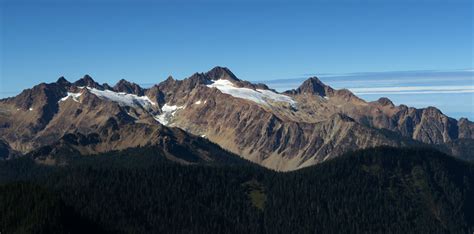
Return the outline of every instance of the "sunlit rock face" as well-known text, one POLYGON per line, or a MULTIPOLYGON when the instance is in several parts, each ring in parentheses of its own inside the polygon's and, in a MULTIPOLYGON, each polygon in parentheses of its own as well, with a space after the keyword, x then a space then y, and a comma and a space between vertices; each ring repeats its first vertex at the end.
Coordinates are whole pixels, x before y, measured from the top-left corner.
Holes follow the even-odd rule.
POLYGON ((311 77, 296 89, 279 93, 263 84, 255 84, 239 79, 227 68, 217 67, 206 73, 196 73, 182 81, 170 77, 164 81, 147 89, 122 79, 112 87, 106 84, 99 84, 87 75, 72 84, 62 77, 55 83, 41 84, 24 91, 16 97, 0 100, 0 137, 9 152, 27 153, 44 146, 55 144, 67 134, 78 134, 86 136, 98 134, 100 141, 81 147, 81 153, 92 153, 160 143, 165 138, 159 137, 162 130, 177 127, 182 133, 198 137, 202 136, 229 151, 267 167, 278 170, 293 170, 319 163, 353 150, 383 145, 400 147, 428 144, 460 157, 473 152, 460 150, 460 144, 467 145, 474 137, 474 124, 466 119, 456 120, 448 117, 435 108, 416 109, 404 105, 396 106, 386 97, 373 102, 367 102, 345 89, 337 90, 326 85, 315 77, 311 77))

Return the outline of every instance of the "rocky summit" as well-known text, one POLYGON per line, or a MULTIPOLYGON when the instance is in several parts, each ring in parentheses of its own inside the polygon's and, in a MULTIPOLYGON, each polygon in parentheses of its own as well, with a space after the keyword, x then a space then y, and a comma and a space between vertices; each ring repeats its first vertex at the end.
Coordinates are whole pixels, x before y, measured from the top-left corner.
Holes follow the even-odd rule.
POLYGON ((65 150, 82 155, 87 155, 142 146, 156 146, 175 161, 185 163, 217 161, 234 154, 269 168, 284 171, 294 170, 329 160, 349 151, 385 145, 394 147, 415 146, 434 147, 456 157, 471 159, 474 152, 462 149, 467 145, 474 145, 474 123, 466 119, 456 120, 445 115, 435 107, 419 109, 402 105, 397 106, 385 97, 373 102, 367 102, 346 89, 336 90, 325 84, 316 77, 308 78, 299 88, 279 93, 263 84, 255 84, 238 78, 228 68, 216 67, 205 73, 196 73, 186 79, 178 80, 171 77, 160 83, 149 88, 142 88, 137 84, 122 79, 115 85, 99 84, 88 75, 72 83, 61 77, 54 83, 42 83, 24 91, 16 96, 0 100, 0 159, 28 156, 44 161, 54 161, 56 153, 65 150), (196 155, 197 160, 188 160, 188 154, 196 155))

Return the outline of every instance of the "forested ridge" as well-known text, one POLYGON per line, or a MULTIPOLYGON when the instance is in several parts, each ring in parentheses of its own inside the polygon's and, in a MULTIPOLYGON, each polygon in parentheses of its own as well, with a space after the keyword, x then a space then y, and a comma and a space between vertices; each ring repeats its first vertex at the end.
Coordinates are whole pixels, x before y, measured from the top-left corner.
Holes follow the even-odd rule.
POLYGON ((474 167, 472 163, 461 161, 432 149, 398 149, 383 147, 353 152, 315 166, 292 172, 282 173, 269 170, 250 163, 237 161, 231 164, 181 165, 167 160, 148 149, 129 150, 88 157, 78 157, 70 160, 67 165, 53 166, 40 165, 28 158, 0 161, 0 233, 231 233, 472 233, 474 229, 474 167))

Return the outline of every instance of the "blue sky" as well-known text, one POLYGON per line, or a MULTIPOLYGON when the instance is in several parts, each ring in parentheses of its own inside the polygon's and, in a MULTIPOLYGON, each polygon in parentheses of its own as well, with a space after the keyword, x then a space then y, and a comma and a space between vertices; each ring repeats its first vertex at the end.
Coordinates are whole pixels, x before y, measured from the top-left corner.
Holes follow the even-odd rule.
POLYGON ((310 75, 316 75, 332 86, 356 89, 365 98, 369 100, 388 95, 398 104, 404 103, 411 106, 435 105, 454 117, 466 116, 474 120, 473 67, 473 3, 469 0, 378 0, 317 0, 313 1, 265 0, 228 0, 162 1, 140 0, 136 1, 86 0, 79 1, 67 0, 0 0, 0 41, 0 97, 11 96, 40 82, 52 82, 62 75, 73 81, 87 73, 100 82, 114 83, 122 78, 143 84, 158 83, 170 75, 181 80, 195 72, 205 71, 217 65, 228 67, 243 79, 254 81, 267 81, 277 89, 293 88, 295 84, 310 75), (385 87, 393 87, 402 91, 412 86, 421 87, 422 92, 396 93, 385 87), (433 87, 447 87, 448 91, 433 87))

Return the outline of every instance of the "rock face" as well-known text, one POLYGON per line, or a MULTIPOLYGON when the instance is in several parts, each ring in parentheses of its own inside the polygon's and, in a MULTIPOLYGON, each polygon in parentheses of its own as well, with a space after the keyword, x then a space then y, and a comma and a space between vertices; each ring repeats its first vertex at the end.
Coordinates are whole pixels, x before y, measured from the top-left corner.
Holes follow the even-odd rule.
POLYGON ((396 106, 386 97, 373 102, 366 102, 347 90, 335 90, 313 76, 296 89, 278 93, 263 84, 255 84, 239 79, 227 68, 217 67, 206 73, 196 73, 184 80, 176 80, 171 77, 149 89, 145 89, 134 83, 121 79, 113 88, 106 84, 99 84, 87 75, 72 84, 62 77, 55 83, 38 85, 24 91, 16 97, 0 100, 0 137, 14 151, 44 156, 44 152, 53 152, 59 146, 85 154, 149 145, 167 146, 163 142, 166 131, 174 145, 185 145, 206 153, 206 149, 190 138, 205 138, 225 149, 264 166, 278 170, 294 170, 330 159, 348 151, 383 145, 400 147, 414 145, 431 145, 459 157, 472 158, 472 150, 463 150, 464 146, 474 142, 474 124, 466 119, 456 120, 448 117, 435 108, 416 109, 402 105, 396 106), (176 138, 170 137, 183 134, 187 137, 176 138), (49 151, 43 147, 55 145, 49 151))
POLYGON ((127 124, 119 126, 112 123, 102 127, 96 132, 90 133, 85 135, 79 132, 69 133, 62 136, 60 140, 50 145, 43 146, 29 152, 27 155, 41 161, 59 163, 66 162, 70 157, 82 155, 93 155, 97 153, 139 147, 151 147, 158 155, 162 155, 172 161, 184 164, 204 163, 208 164, 213 163, 241 163, 244 161, 236 155, 224 150, 217 145, 203 138, 195 136, 177 128, 170 128, 160 125, 138 124, 127 124))
POLYGON ((129 82, 123 79, 121 79, 113 88, 114 91, 127 93, 131 94, 135 94, 141 96, 145 95, 144 94, 144 90, 137 84, 129 82))
POLYGON ((300 86, 295 90, 291 90, 286 92, 286 93, 295 95, 296 94, 301 94, 318 95, 323 97, 328 95, 329 93, 333 93, 334 91, 332 88, 326 85, 322 82, 316 77, 312 77, 304 81, 302 85, 300 86))

